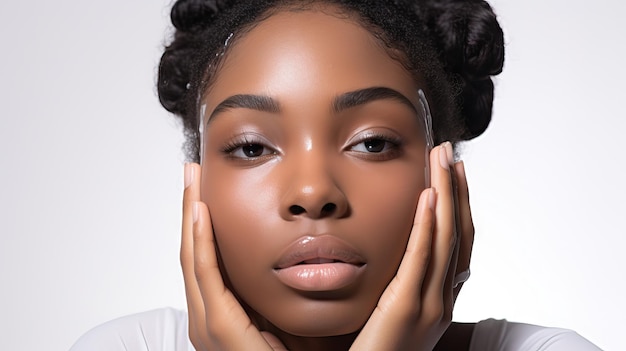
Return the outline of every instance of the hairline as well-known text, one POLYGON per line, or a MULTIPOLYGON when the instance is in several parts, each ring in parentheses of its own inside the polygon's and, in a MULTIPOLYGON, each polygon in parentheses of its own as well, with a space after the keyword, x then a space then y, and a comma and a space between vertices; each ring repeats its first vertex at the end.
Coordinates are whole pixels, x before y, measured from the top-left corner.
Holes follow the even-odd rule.
POLYGON ((405 52, 401 49, 392 45, 392 41, 379 26, 371 23, 358 12, 343 5, 327 0, 309 0, 304 2, 296 0, 283 0, 278 2, 273 6, 262 12, 252 21, 238 28, 235 28, 236 32, 231 32, 227 40, 229 45, 224 45, 216 58, 210 59, 201 74, 197 93, 195 110, 199 112, 199 107, 206 98, 214 84, 230 51, 237 46, 241 38, 272 17, 282 12, 318 12, 344 20, 348 20, 365 29, 373 38, 375 43, 392 59, 398 62, 411 76, 416 86, 422 86, 428 97, 429 90, 424 77, 411 63, 405 52))

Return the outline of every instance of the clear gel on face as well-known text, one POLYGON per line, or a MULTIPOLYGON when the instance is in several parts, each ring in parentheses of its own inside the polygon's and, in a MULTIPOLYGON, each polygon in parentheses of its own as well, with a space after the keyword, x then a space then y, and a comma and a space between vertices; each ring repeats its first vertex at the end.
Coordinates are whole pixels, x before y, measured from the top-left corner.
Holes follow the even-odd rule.
POLYGON ((427 188, 430 187, 430 159, 429 155, 434 146, 434 142, 432 124, 432 118, 428 102, 426 98, 425 94, 421 88, 418 91, 422 118, 424 125, 425 140, 426 144, 425 151, 425 185, 427 188))

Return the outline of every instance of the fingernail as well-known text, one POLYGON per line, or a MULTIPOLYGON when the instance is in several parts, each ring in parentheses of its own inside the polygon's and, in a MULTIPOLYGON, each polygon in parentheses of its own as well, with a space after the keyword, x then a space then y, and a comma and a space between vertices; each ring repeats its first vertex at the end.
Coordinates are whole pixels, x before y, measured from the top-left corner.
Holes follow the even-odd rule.
POLYGON ((446 142, 441 145, 439 152, 440 163, 441 167, 445 169, 449 169, 449 168, 452 163, 453 155, 452 150, 452 146, 450 142, 446 142))
POLYGON ((198 202, 193 202, 192 205, 192 217, 194 225, 197 222, 198 218, 199 206, 198 202))
POLYGON ((465 172, 464 163, 463 161, 459 161, 455 163, 455 169, 457 173, 457 177, 461 178, 461 179, 466 177, 465 172))
POLYGON ((187 188, 192 183, 194 176, 194 171, 195 173, 193 166, 189 163, 185 163, 184 168, 184 187, 187 188))
POLYGON ((454 163, 454 150, 453 145, 449 142, 447 142, 446 148, 447 158, 450 166, 452 166, 454 163))

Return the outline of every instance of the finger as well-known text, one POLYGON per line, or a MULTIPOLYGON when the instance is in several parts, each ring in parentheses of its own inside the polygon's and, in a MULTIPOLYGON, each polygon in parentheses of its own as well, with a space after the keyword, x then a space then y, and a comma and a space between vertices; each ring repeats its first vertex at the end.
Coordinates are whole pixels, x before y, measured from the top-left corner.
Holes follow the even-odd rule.
POLYGON ((185 166, 185 174, 184 178, 185 186, 183 198, 182 235, 180 257, 184 280, 189 318, 189 335, 196 348, 201 350, 206 348, 205 332, 206 328, 204 306, 198 285, 195 276, 194 268, 193 237, 193 203, 200 200, 200 174, 201 170, 199 165, 194 163, 187 163, 185 166))
POLYGON ((252 322, 241 305, 225 284, 222 277, 217 256, 215 238, 213 234, 212 226, 208 207, 202 201, 195 201, 193 205, 193 249, 195 278, 197 282, 204 307, 207 333, 211 339, 211 344, 217 349, 252 350, 270 350, 269 346, 256 327, 252 322))
POLYGON ((288 351, 285 345, 274 335, 268 332, 264 331, 261 334, 265 340, 270 346, 273 351, 288 351))
POLYGON ((436 195, 434 189, 428 188, 421 193, 416 211, 412 228, 404 255, 397 272, 394 282, 397 280, 400 284, 397 291, 403 291, 409 294, 409 301, 418 301, 421 293, 422 286, 431 255, 431 251, 432 237, 434 225, 434 208, 436 200, 436 195))
POLYGON ((208 208, 204 203, 197 201, 192 204, 194 224, 193 222, 193 244, 194 266, 195 277, 205 306, 205 310, 215 306, 213 302, 219 301, 220 297, 227 291, 221 276, 215 247, 216 247, 211 224, 208 208))
POLYGON ((200 200, 199 191, 199 179, 198 174, 201 170, 197 164, 189 163, 185 165, 185 188, 183 196, 183 210, 182 233, 180 258, 185 280, 185 287, 191 292, 197 291, 197 284, 195 280, 194 271, 193 236, 193 204, 200 200))
POLYGON ((437 193, 437 201, 435 209, 435 222, 432 247, 432 256, 422 292, 425 306, 431 306, 433 314, 443 313, 444 301, 444 287, 448 281, 448 272, 454 253, 456 243, 454 205, 454 201, 450 168, 453 155, 452 146, 448 141, 431 152, 431 173, 432 184, 437 193))
POLYGON ((457 175, 453 164, 450 168, 450 176, 452 187, 453 213, 453 234, 455 239, 455 243, 452 255, 449 264, 444 286, 444 302, 445 314, 451 318, 455 299, 454 288, 456 276, 459 252, 461 243, 460 230, 461 227, 460 222, 459 208, 458 189, 457 175))
MULTIPOLYGON (((469 199, 469 192, 464 165, 462 161, 456 163, 454 167, 457 175, 458 195, 459 207, 458 205, 460 236, 460 246, 457 267, 455 275, 459 275, 466 271, 469 271, 475 231, 471 214, 471 211, 469 199)), ((457 295, 462 285, 461 282, 455 289, 457 295)))
POLYGON ((352 345, 351 350, 372 349, 382 349, 383 345, 386 349, 398 341, 396 333, 381 333, 382 330, 401 330, 405 328, 408 320, 414 320, 415 316, 419 315, 422 307, 420 295, 430 258, 431 252, 431 243, 434 224, 434 205, 436 201, 435 189, 427 188, 420 195, 405 253, 396 274, 383 293, 376 308, 352 345))
MULTIPOLYGON (((229 327, 237 324, 225 319, 232 316, 229 310, 232 303, 227 307, 223 305, 232 299, 227 294, 227 290, 223 282, 219 268, 214 239, 208 208, 202 201, 194 201, 192 205, 193 235, 193 263, 194 279, 197 285, 199 293, 199 301, 203 308, 196 311, 204 311, 204 315, 201 316, 205 324, 204 333, 209 340, 207 344, 210 348, 225 349, 228 345, 228 341, 238 338, 229 327)), ((243 327, 240 331, 244 331, 243 327)))

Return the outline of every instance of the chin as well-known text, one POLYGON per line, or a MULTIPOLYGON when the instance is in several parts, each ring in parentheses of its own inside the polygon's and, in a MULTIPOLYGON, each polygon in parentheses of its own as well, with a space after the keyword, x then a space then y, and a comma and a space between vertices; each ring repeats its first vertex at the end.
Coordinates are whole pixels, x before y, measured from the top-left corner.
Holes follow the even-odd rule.
POLYGON ((295 336, 306 337, 327 337, 345 335, 356 332, 362 328, 365 322, 348 324, 335 323, 331 323, 327 320, 312 320, 312 319, 300 324, 294 325, 292 324, 288 326, 290 328, 279 328, 285 332, 295 336))
POLYGON ((357 332, 364 326, 372 312, 374 307, 364 309, 362 304, 349 303, 346 301, 313 301, 306 304, 305 308, 297 310, 285 308, 285 313, 280 313, 276 315, 268 316, 267 320, 275 327, 282 331, 295 336, 306 337, 327 337, 344 335, 357 332))

